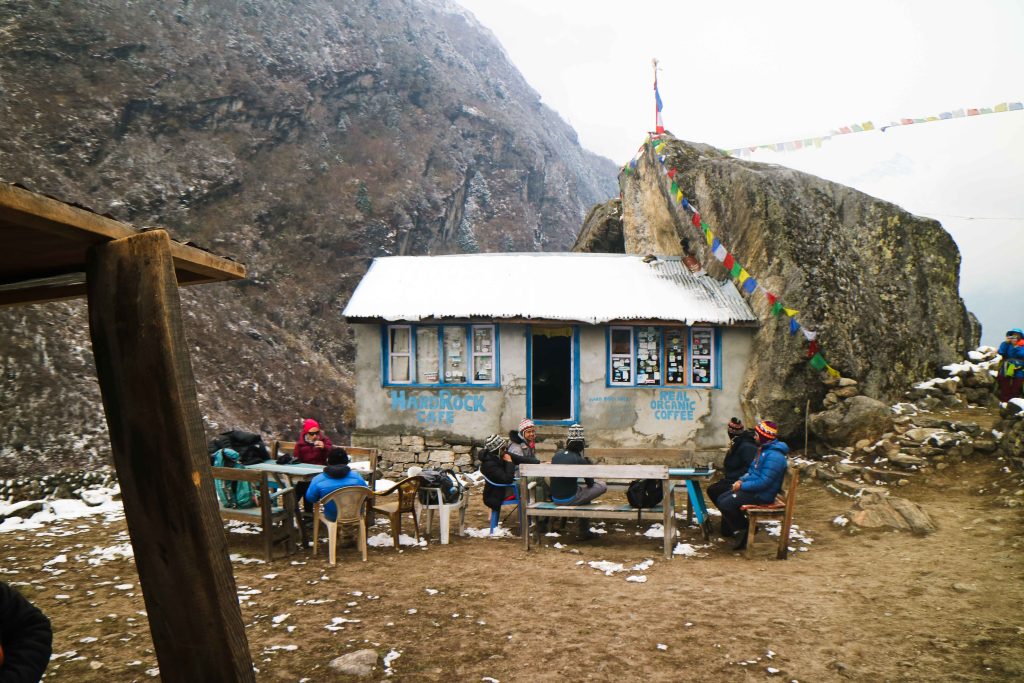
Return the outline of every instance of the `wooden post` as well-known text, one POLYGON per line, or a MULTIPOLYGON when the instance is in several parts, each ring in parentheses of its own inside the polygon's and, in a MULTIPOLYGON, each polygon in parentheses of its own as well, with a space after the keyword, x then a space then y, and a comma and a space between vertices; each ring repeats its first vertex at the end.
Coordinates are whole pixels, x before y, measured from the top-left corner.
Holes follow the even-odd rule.
POLYGON ((168 233, 157 230, 107 242, 92 248, 88 254, 87 273, 90 330, 116 470, 162 680, 185 683, 255 681, 224 532, 218 512, 193 375, 184 332, 168 233))

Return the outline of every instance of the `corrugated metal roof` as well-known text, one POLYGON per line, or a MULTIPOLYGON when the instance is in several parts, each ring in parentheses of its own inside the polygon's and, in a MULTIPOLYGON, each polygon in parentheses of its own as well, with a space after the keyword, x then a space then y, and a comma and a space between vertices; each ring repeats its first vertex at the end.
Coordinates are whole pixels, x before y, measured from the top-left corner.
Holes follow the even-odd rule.
POLYGON ((731 282, 691 274, 678 257, 660 257, 648 263, 638 255, 566 253, 505 253, 438 256, 400 256, 375 258, 344 310, 345 317, 411 321, 435 318, 517 318, 598 323, 620 320, 660 320, 673 322, 727 324, 756 322, 757 318, 731 282))

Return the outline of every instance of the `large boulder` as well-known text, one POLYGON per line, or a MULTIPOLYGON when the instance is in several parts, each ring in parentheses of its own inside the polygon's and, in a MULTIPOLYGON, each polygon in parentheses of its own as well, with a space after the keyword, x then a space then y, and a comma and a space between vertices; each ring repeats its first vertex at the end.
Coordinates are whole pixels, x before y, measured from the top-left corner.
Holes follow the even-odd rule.
POLYGON ((831 445, 843 445, 852 444, 862 439, 866 439, 874 442, 893 428, 893 415, 890 407, 882 402, 866 396, 856 396, 838 404, 829 410, 812 415, 810 419, 810 430, 816 436, 831 445))
POLYGON ((866 493, 859 498, 848 515, 852 523, 862 528, 890 528, 909 531, 919 534, 929 534, 935 532, 937 528, 931 516, 920 506, 905 499, 879 493, 866 493))
POLYGON ((705 270, 714 278, 730 277, 691 217, 672 196, 672 180, 721 243, 760 285, 746 298, 761 321, 742 391, 755 413, 773 416, 785 435, 801 432, 806 399, 819 405, 826 393, 821 374, 809 366, 805 336, 788 334, 790 319, 785 315, 772 316, 765 290, 777 295, 785 307, 799 311, 796 318, 806 328, 817 332, 817 340, 827 361, 846 376, 858 379, 859 393, 892 403, 917 378, 934 376, 941 366, 963 358, 976 344, 978 332, 958 292, 960 254, 951 236, 934 220, 910 214, 899 207, 841 185, 786 168, 732 158, 710 146, 679 141, 668 134, 667 145, 656 153, 649 145, 629 173, 619 173, 625 253, 681 255, 681 240, 688 240, 705 270), (664 172, 676 168, 673 180, 664 172))
POLYGON ((626 253, 623 233, 622 210, 622 201, 616 198, 592 207, 585 218, 582 228, 571 251, 590 253, 626 253))

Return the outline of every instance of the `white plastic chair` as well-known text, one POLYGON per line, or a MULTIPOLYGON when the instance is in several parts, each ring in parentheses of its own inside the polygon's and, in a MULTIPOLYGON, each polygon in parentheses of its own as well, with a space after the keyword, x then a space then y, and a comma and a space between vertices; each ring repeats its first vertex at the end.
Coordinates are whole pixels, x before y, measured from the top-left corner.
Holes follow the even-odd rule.
POLYGON ((430 498, 439 502, 435 504, 424 504, 417 499, 417 506, 422 510, 427 510, 425 533, 429 536, 432 527, 434 509, 439 512, 439 533, 442 544, 449 544, 451 514, 453 510, 458 510, 458 536, 464 536, 465 516, 469 501, 469 489, 463 489, 459 499, 452 503, 442 503, 443 499, 439 488, 421 486, 420 491, 427 491, 430 498))

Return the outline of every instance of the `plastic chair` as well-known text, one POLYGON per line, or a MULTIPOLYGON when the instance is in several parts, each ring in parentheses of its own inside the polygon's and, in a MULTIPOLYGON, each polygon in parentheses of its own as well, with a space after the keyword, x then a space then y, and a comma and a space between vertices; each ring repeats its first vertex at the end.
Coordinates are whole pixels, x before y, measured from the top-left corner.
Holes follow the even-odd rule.
POLYGON ((401 517, 403 513, 410 513, 413 519, 417 542, 421 539, 416 504, 419 488, 425 480, 419 476, 410 476, 398 482, 388 490, 375 493, 371 505, 372 510, 385 514, 389 517, 392 536, 396 550, 400 550, 401 517), (379 499, 390 496, 397 494, 395 499, 387 502, 379 502, 379 499))
MULTIPOLYGON (((519 494, 519 482, 518 478, 514 479, 512 483, 508 484, 496 483, 490 480, 481 473, 481 475, 487 484, 494 487, 511 489, 512 497, 504 499, 501 506, 514 505, 518 507, 520 503, 519 494)), ((490 534, 493 535, 495 529, 498 525, 500 518, 500 510, 492 510, 490 518, 490 534)), ((506 517, 506 521, 512 513, 511 512, 506 517)))
POLYGON ((336 551, 339 525, 356 524, 358 528, 358 545, 361 550, 363 562, 367 561, 367 543, 366 500, 373 493, 368 487, 351 486, 337 489, 325 496, 314 505, 313 551, 315 556, 318 549, 318 531, 321 523, 327 527, 329 550, 329 561, 331 565, 336 565, 336 551), (332 522, 324 512, 330 503, 334 504, 336 515, 332 522))
POLYGON ((421 486, 420 491, 426 491, 436 503, 425 504, 421 501, 417 503, 421 511, 427 510, 427 521, 425 527, 425 533, 428 537, 432 528, 434 510, 438 510, 439 522, 439 534, 441 544, 448 544, 450 535, 450 516, 453 509, 458 509, 458 533, 460 537, 464 534, 465 516, 469 501, 469 490, 464 488, 461 492, 459 499, 451 503, 443 503, 442 493, 439 488, 421 486))

